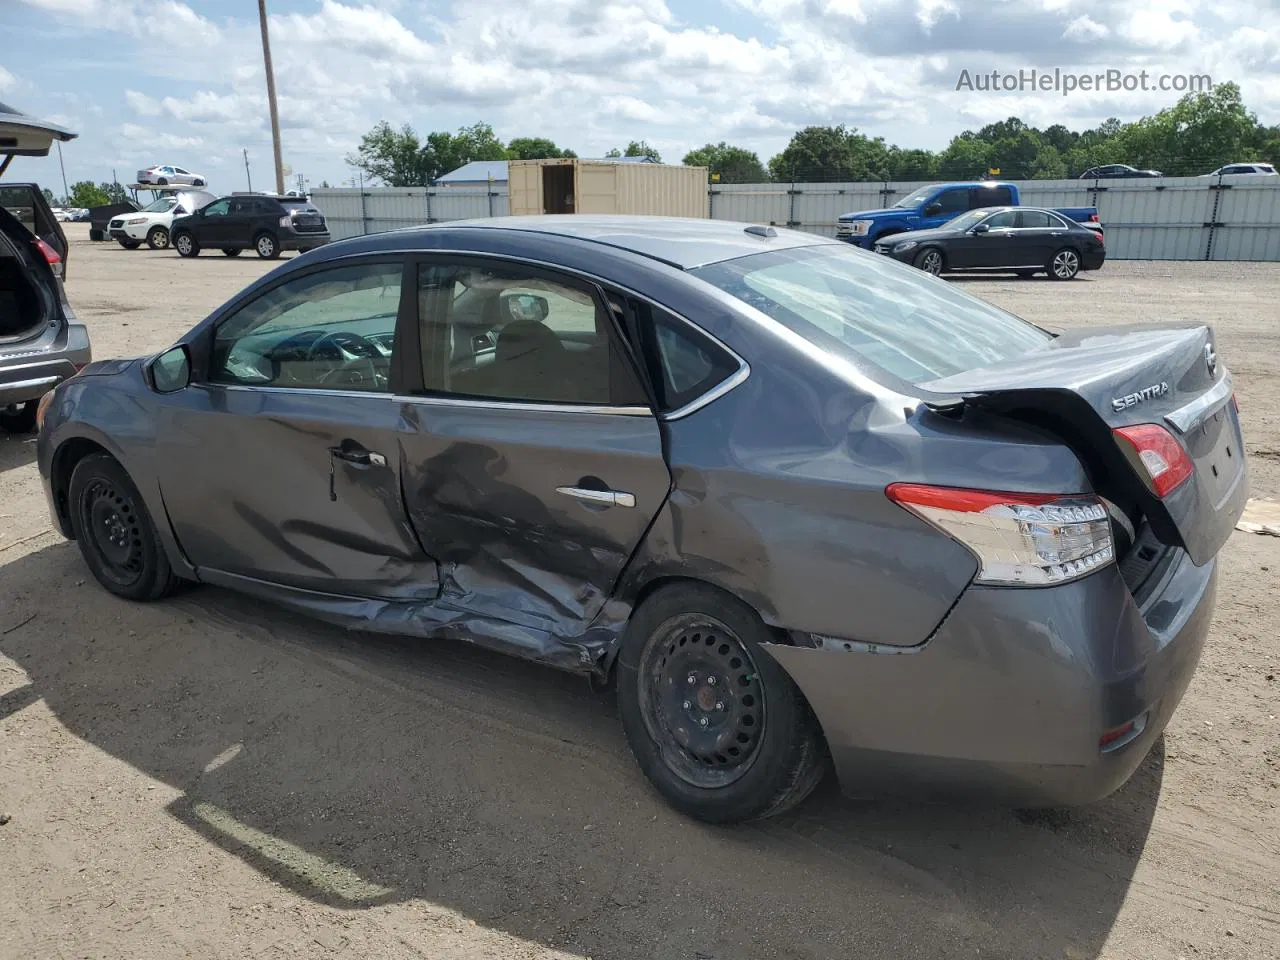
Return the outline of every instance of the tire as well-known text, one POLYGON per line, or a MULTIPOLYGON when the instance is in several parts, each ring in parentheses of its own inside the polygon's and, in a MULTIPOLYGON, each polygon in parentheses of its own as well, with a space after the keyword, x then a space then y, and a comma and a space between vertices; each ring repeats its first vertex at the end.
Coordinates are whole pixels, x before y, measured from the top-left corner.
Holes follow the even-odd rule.
POLYGON ((1080 260, 1078 252, 1074 249, 1069 247, 1058 250, 1050 260, 1047 266, 1049 275, 1052 279, 1065 281, 1073 279, 1078 273, 1080 268, 1080 260))
POLYGON ((172 238, 174 247, 180 256, 185 257, 195 257, 199 255, 200 251, 200 247, 194 236, 189 231, 181 231, 172 238))
POLYGON ((223 248, 221 252, 228 257, 235 257, 240 255, 243 251, 241 248, 223 248))
POLYGON ((254 247, 259 257, 263 259, 275 259, 279 257, 280 253, 279 242, 273 234, 264 232, 257 235, 254 239, 254 247))
POLYGON ((168 182, 167 178, 161 177, 156 181, 158 186, 167 186, 168 182))
POLYGON ((198 187, 206 187, 206 181, 202 179, 196 178, 193 182, 193 186, 198 187))
POLYGON ((786 673, 760 645, 773 639, 753 609, 717 589, 702 584, 684 583, 659 589, 632 614, 617 661, 617 688, 622 723, 633 753, 643 773, 670 805, 692 818, 713 823, 736 823, 776 815, 802 801, 821 781, 829 766, 817 723, 803 697, 786 673))
POLYGON ((105 234, 103 230, 91 227, 89 234, 91 241, 100 242, 105 240, 105 234))
POLYGON ((160 250, 167 249, 170 245, 170 235, 168 229, 162 226, 155 226, 149 230, 146 237, 146 241, 149 247, 154 250, 160 250))
POLYGON ((919 269, 934 276, 940 276, 944 267, 944 258, 941 250, 936 247, 928 247, 918 252, 913 261, 913 265, 919 269))
POLYGON ((24 434, 34 432, 36 428, 36 423, 38 400, 31 400, 16 406, 16 409, 0 408, 0 430, 12 434, 24 434))
POLYGON ((123 248, 130 250, 136 249, 141 245, 141 241, 130 239, 120 238, 118 241, 123 248))
POLYGON ((108 454, 92 454, 79 461, 72 473, 68 492, 72 530, 86 564, 100 584, 115 595, 135 601, 154 601, 172 592, 181 581, 173 572, 153 521, 137 489, 122 466, 108 454))

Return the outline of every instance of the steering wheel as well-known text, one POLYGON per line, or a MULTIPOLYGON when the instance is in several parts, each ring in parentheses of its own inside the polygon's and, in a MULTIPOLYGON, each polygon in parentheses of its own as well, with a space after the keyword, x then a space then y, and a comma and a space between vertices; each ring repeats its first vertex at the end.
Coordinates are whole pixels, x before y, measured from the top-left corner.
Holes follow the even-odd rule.
POLYGON ((318 376, 318 382, 327 384, 355 385, 372 383, 379 389, 386 389, 389 383, 387 372, 380 370, 376 361, 383 359, 384 354, 372 341, 358 334, 344 331, 325 333, 313 342, 307 356, 308 362, 329 362, 334 364, 330 369, 318 376))

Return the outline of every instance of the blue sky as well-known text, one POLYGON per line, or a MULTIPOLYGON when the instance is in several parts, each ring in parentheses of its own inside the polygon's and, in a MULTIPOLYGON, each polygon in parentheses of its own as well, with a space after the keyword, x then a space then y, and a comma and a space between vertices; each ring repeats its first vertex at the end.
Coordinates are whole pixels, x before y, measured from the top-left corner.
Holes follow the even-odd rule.
MULTIPOLYGON (((544 135, 589 156, 634 139, 648 139, 669 161, 708 141, 726 140, 752 148, 766 161, 803 125, 841 122, 905 146, 939 148, 959 131, 1016 114, 1039 125, 1060 122, 1082 129, 1112 115, 1130 120, 1176 101, 1177 93, 979 93, 954 89, 960 71, 1045 69, 1200 74, 1241 83, 1248 103, 1268 123, 1280 120, 1280 13, 1275 2, 1249 5, 1241 0, 510 0, 268 0, 287 165, 313 183, 343 181, 353 173, 344 160, 371 126, 381 119, 427 131, 489 121, 501 137, 544 135)), ((152 163, 175 163, 208 175, 213 190, 244 189, 243 149, 248 149, 256 187, 271 180, 270 139, 255 0, 0 0, 0 102, 68 124, 81 136, 63 148, 67 181, 121 179, 152 163)), ((57 157, 16 160, 7 177, 35 179, 62 193, 57 157)))

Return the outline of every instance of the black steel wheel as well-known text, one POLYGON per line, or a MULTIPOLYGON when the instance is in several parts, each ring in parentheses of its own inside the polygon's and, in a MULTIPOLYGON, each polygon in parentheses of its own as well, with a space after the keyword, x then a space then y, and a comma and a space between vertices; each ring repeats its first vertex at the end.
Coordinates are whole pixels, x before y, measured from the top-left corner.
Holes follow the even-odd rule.
POLYGON ((92 454, 78 462, 72 474, 68 490, 71 526, 83 558, 98 581, 112 593, 132 600, 155 600, 172 591, 178 582, 171 568, 150 516, 137 489, 119 463, 107 454, 92 454))
POLYGON ((711 586, 684 582, 657 591, 632 615, 617 663, 617 684, 620 709, 628 740, 642 770, 667 801, 687 815, 710 822, 731 823, 777 814, 801 801, 823 778, 826 757, 817 725, 802 695, 784 671, 759 645, 770 642, 771 634, 751 608, 711 586))

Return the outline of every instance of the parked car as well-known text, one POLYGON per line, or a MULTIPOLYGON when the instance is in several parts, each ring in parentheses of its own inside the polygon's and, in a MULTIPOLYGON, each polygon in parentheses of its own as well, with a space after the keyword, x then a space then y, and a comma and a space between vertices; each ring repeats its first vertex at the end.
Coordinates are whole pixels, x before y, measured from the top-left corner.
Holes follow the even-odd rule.
POLYGON ((92 218, 90 209, 86 208, 75 208, 71 211, 70 222, 90 222, 92 218))
POLYGON ((97 241, 104 241, 109 239, 109 225, 112 220, 123 215, 137 213, 141 207, 130 199, 116 203, 96 206, 86 211, 91 226, 89 232, 90 240, 97 241))
POLYGON ((1125 164, 1109 164, 1090 168, 1080 175, 1079 179, 1141 178, 1157 178, 1165 176, 1161 171, 1147 169, 1141 170, 1125 164))
POLYGON ((1055 280, 1071 280, 1082 270, 1100 269, 1105 259, 1105 247, 1102 233, 1045 208, 1019 207, 978 208, 962 214, 941 227, 898 234, 876 243, 875 251, 913 265, 931 274, 971 271, 1012 272, 1025 277, 1044 271, 1055 280))
POLYGON ((55 219, 59 222, 70 222, 74 211, 70 209, 58 206, 53 206, 51 211, 55 219))
MULTIPOLYGON (((839 216, 836 238, 871 250, 882 238, 909 231, 939 227, 960 214, 974 209, 998 206, 1020 206, 1020 196, 1017 184, 995 181, 976 181, 937 184, 921 187, 888 208, 850 213, 839 216)), ((1095 207, 1060 208, 1056 212, 1073 220, 1098 222, 1098 213, 1095 207)))
POLYGON ((1249 482, 1230 375, 1205 324, 1137 324, 1052 334, 908 266, 821 236, 720 220, 539 215, 432 225, 340 241, 269 272, 156 356, 96 364, 57 390, 45 408, 36 453, 54 521, 104 588, 126 599, 157 600, 185 579, 229 586, 365 631, 468 640, 616 684, 624 729, 642 770, 670 803, 694 817, 727 823, 775 813, 801 800, 822 778, 830 757, 847 789, 904 789, 952 797, 968 791, 1018 804, 1086 804, 1119 788, 1157 740, 1191 679, 1210 625, 1220 551, 1243 510, 1249 482))
POLYGON ((172 185, 189 185, 199 187, 206 187, 207 181, 204 176, 173 165, 156 165, 137 172, 137 184, 152 184, 161 186, 172 185))
POLYGON ((1225 165, 1203 176, 1207 177, 1246 175, 1275 176, 1279 175, 1273 164, 1258 162, 1245 162, 1225 165))
MULTIPOLYGON (((86 327, 78 323, 66 299, 63 283, 69 250, 64 233, 40 186, 34 183, 0 183, 0 430, 13 433, 27 432, 35 426, 38 400, 59 383, 73 376, 92 359, 86 327)), ((14 155, 47 156, 53 140, 71 140, 77 135, 59 125, 36 119, 0 104, 0 174, 14 155)))
POLYGON ((170 228, 174 218, 184 216, 217 200, 217 196, 201 189, 166 193, 134 215, 125 215, 111 219, 108 225, 109 236, 127 249, 135 249, 145 242, 153 250, 168 249, 170 242, 170 228))
POLYGON ((226 256, 238 256, 244 249, 254 249, 260 258, 275 259, 283 249, 304 252, 329 242, 330 238, 323 214, 307 198, 259 194, 236 194, 216 201, 185 217, 175 218, 170 228, 174 247, 182 257, 195 257, 206 247, 220 249, 226 256))

